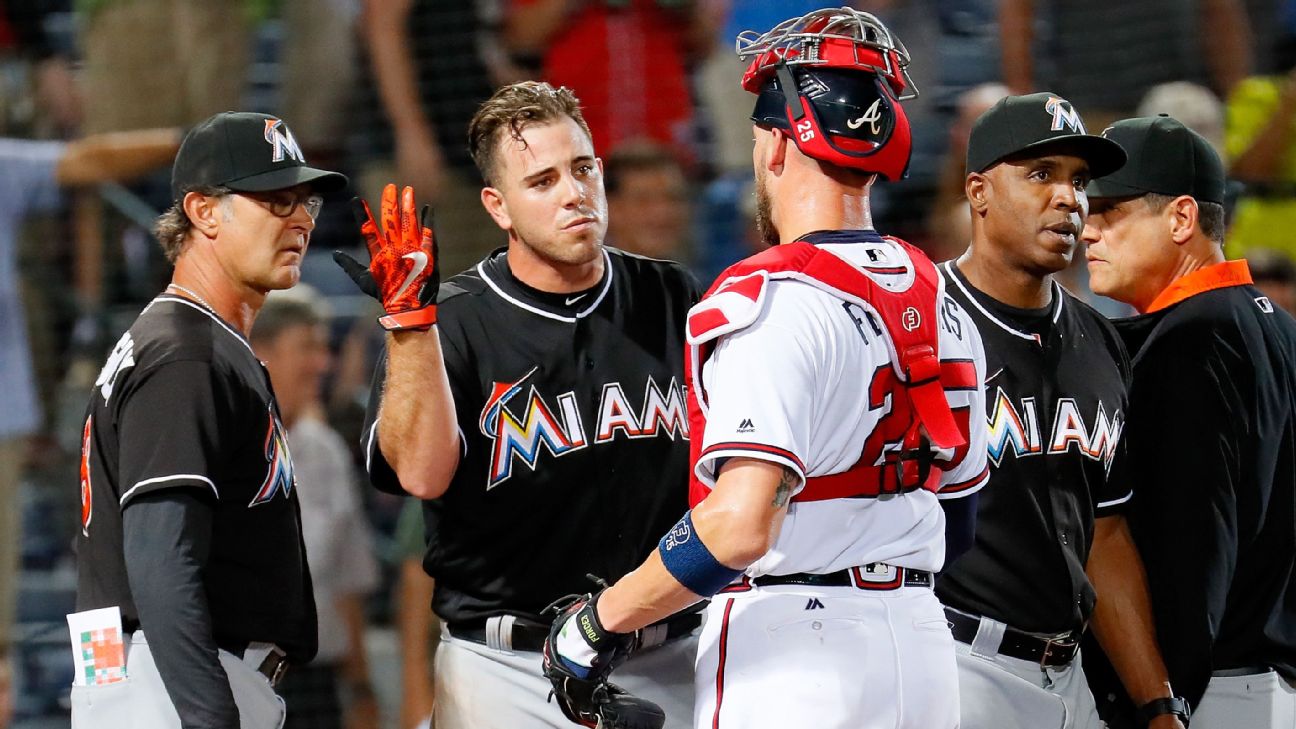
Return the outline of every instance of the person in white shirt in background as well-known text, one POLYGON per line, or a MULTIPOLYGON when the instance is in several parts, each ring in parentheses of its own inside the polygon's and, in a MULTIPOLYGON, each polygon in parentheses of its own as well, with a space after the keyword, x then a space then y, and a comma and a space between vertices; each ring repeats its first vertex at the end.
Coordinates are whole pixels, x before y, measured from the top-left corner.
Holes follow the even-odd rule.
POLYGON ((309 665, 295 668, 280 686, 287 706, 286 729, 295 727, 377 729, 378 709, 369 678, 364 648, 364 598, 378 586, 378 570, 353 463, 344 439, 325 422, 321 383, 330 366, 326 306, 310 287, 301 285, 268 298, 251 333, 252 347, 269 372, 287 431, 288 446, 294 457, 301 506, 303 533, 319 617, 319 652, 309 665))

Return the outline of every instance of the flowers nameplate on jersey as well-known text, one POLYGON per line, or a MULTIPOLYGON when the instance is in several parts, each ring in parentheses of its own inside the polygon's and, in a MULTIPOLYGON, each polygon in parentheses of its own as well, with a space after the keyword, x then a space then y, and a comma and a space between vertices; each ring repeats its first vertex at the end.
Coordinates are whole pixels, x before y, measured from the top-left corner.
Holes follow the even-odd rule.
POLYGON ((587 435, 575 392, 569 391, 556 396, 556 411, 532 385, 522 407, 512 410, 507 406, 523 388, 523 383, 539 369, 534 367, 518 380, 504 383, 496 382, 480 414, 479 429, 493 444, 486 488, 490 490, 511 477, 515 459, 534 471, 543 448, 556 458, 587 447, 612 442, 618 433, 631 439, 648 438, 663 434, 674 440, 678 436, 689 438, 685 395, 679 383, 672 377, 664 391, 650 375, 646 380, 640 409, 633 408, 621 383, 615 382, 603 384, 598 410, 597 426, 592 440, 587 435))
POLYGON ((269 412, 268 425, 265 444, 265 455, 269 465, 266 477, 257 493, 248 506, 253 507, 269 502, 280 492, 287 498, 290 494, 295 482, 292 461, 282 426, 271 404, 269 412))
POLYGON ((988 456, 995 466, 999 466, 1005 455, 1010 451, 1019 459, 1044 453, 1055 454, 1065 453, 1074 443, 1079 452, 1110 467, 1123 429, 1124 417, 1118 409, 1109 418, 1100 400, 1097 405, 1092 429, 1088 428, 1077 403, 1071 398, 1060 398, 1053 409, 1055 415, 1047 445, 1043 442, 1036 401, 1033 397, 1023 398, 1019 410, 1002 388, 998 388, 989 419, 988 456))

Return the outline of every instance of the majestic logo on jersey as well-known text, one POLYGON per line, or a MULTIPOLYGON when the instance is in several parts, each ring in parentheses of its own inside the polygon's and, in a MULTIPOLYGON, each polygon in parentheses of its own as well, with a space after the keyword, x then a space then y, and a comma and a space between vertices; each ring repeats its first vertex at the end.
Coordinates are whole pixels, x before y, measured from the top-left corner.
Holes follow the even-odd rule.
POLYGON ((95 386, 99 388, 101 394, 106 404, 110 397, 114 388, 116 380, 122 371, 131 367, 135 364, 133 357, 133 341, 128 331, 119 340, 110 354, 95 382, 95 386))
POLYGON ((295 160, 300 163, 305 164, 304 156, 295 138, 282 120, 276 119, 265 119, 264 139, 272 146, 272 162, 283 162, 286 157, 295 160))
POLYGON ((282 493, 285 498, 289 497, 295 482, 295 476, 291 456, 282 426, 271 404, 269 410, 267 431, 265 439, 265 456, 269 465, 265 480, 248 506, 253 507, 270 502, 277 494, 282 493))
POLYGON ((631 405, 620 383, 608 383, 603 386, 597 416, 597 427, 592 440, 587 435, 574 392, 566 392, 556 398, 557 410, 550 406, 533 384, 520 407, 510 408, 509 404, 523 389, 523 384, 538 370, 537 366, 514 382, 495 383, 479 417, 479 431, 493 443, 486 488, 490 490, 511 477, 516 460, 534 472, 543 448, 556 458, 589 446, 611 442, 618 432, 631 439, 650 438, 664 433, 673 440, 678 435, 688 439, 687 412, 682 388, 673 377, 664 393, 650 375, 645 385, 642 407, 637 410, 631 405))
POLYGON ((997 468, 1009 451, 1019 458, 1044 454, 1063 454, 1074 445, 1079 452, 1110 467, 1123 429, 1123 417, 1118 410, 1109 417, 1102 403, 1098 402, 1091 429, 1087 424, 1075 400, 1071 398, 1059 398, 1054 409, 1055 414, 1047 444, 1043 440, 1043 433, 1040 427, 1037 404, 1034 397, 1022 398, 1019 408, 999 387, 988 420, 988 456, 997 468))
POLYGON ((1085 129, 1079 114, 1075 111, 1070 102, 1062 98, 1049 96, 1045 104, 1045 111, 1053 116, 1051 130, 1060 131, 1066 126, 1074 132, 1080 134, 1086 134, 1085 129))
POLYGON ((82 535, 87 537, 93 514, 93 502, 90 477, 90 459, 92 416, 87 418, 83 431, 80 471, 81 519, 82 535))

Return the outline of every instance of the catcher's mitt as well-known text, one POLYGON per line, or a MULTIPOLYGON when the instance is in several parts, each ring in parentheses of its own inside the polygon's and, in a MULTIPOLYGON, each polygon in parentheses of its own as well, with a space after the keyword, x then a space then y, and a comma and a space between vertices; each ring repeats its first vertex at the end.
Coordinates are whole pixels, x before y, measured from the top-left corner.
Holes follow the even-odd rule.
POLYGON ((654 703, 631 695, 607 680, 610 672, 628 658, 634 644, 634 635, 606 631, 600 623, 595 608, 597 596, 586 595, 574 598, 568 605, 555 607, 559 612, 552 625, 550 634, 543 647, 543 673, 553 686, 552 694, 565 716, 574 723, 593 729, 661 729, 665 720, 664 711, 654 703), (578 639, 594 654, 592 665, 588 667, 564 655, 559 649, 560 638, 565 643, 578 639))

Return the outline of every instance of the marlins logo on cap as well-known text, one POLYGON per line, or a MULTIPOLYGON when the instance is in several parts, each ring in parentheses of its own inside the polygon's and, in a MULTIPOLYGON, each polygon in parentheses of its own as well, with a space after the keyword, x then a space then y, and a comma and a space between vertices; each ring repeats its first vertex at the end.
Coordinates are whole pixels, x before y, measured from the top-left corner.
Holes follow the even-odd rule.
POLYGON ((273 147, 272 162, 283 162, 286 157, 305 164, 305 158, 295 138, 281 119, 270 118, 265 120, 264 138, 273 147))

